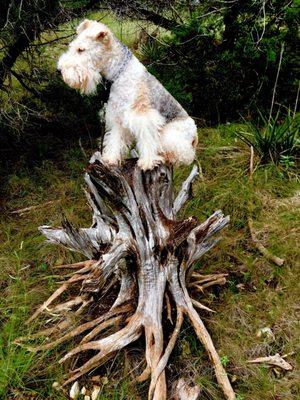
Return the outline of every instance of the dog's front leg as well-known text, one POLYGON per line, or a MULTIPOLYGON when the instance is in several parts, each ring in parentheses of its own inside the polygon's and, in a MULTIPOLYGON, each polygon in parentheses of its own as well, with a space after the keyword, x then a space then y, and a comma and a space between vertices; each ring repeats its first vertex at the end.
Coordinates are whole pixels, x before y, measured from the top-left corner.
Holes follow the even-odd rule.
POLYGON ((108 163, 106 164, 116 165, 120 164, 123 158, 126 154, 128 150, 130 143, 130 138, 128 132, 118 124, 114 124, 116 125, 111 126, 109 131, 106 132, 104 139, 104 145, 103 149, 102 158, 103 162, 108 163))
POLYGON ((136 140, 137 148, 140 157, 138 161, 138 165, 141 169, 146 170, 152 169, 163 161, 163 157, 160 155, 162 150, 160 135, 161 126, 163 125, 163 119, 156 110, 150 110, 145 113, 133 113, 129 116, 130 128, 136 140))

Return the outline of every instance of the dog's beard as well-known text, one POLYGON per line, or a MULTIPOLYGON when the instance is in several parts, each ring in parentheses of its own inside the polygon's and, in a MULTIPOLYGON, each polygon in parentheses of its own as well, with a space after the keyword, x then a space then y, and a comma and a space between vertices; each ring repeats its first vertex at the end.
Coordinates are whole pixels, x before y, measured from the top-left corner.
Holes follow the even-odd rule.
POLYGON ((93 94, 96 92, 97 86, 102 80, 102 78, 99 72, 93 69, 88 69, 80 67, 76 67, 72 66, 72 67, 61 68, 61 71, 63 79, 71 88, 79 89, 81 93, 86 94, 93 94))

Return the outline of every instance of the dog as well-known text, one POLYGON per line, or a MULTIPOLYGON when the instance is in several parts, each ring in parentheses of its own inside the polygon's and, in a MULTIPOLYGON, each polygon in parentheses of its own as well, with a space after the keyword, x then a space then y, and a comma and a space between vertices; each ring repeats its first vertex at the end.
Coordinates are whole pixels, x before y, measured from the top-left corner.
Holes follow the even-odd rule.
POLYGON ((160 163, 167 162, 174 164, 189 164, 195 159, 195 148, 197 144, 197 129, 194 121, 182 107, 153 75, 149 73, 145 67, 132 53, 128 48, 116 38, 108 27, 96 21, 85 19, 76 29, 77 36, 69 45, 69 49, 59 58, 57 67, 61 72, 63 80, 72 88, 79 89, 81 93, 89 95, 95 93, 98 84, 102 81, 102 76, 112 83, 106 108, 104 145, 102 155, 102 161, 112 165, 117 165, 121 163, 134 141, 139 154, 138 166, 143 170, 151 170, 160 163))

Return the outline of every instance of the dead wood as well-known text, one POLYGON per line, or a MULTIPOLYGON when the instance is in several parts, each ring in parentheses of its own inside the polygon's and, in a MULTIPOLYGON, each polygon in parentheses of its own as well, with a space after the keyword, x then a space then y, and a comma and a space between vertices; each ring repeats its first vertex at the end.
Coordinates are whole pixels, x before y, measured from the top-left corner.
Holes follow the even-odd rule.
POLYGON ((276 265, 281 266, 284 264, 285 260, 277 256, 272 254, 259 240, 256 232, 253 225, 253 221, 251 217, 248 217, 248 225, 252 241, 255 246, 264 257, 269 260, 275 263, 276 265))
POLYGON ((36 205, 30 206, 23 208, 11 211, 10 214, 16 214, 23 215, 24 213, 32 211, 37 209, 42 208, 55 203, 59 202, 61 200, 53 200, 45 203, 36 205))
MULTIPOLYGON (((150 379, 148 400, 167 400, 167 385, 165 369, 175 344, 185 317, 189 319, 198 337, 208 354, 214 368, 217 380, 227 400, 235 399, 235 395, 207 329, 194 306, 201 310, 212 311, 197 300, 194 295, 201 293, 212 285, 225 284, 227 274, 203 275, 193 270, 194 263, 217 243, 216 234, 228 224, 229 218, 217 211, 200 225, 195 217, 181 219, 176 216, 191 195, 192 183, 198 175, 198 168, 194 167, 176 197, 173 191, 171 170, 163 164, 151 171, 143 172, 136 166, 136 159, 127 160, 122 167, 108 167, 101 162, 95 153, 88 168, 85 179, 88 189, 86 193, 93 213, 93 222, 90 228, 75 228, 64 219, 62 229, 43 226, 39 229, 51 243, 60 244, 74 251, 81 252, 88 260, 84 262, 56 267, 61 270, 70 269, 71 273, 56 291, 33 315, 28 321, 45 318, 42 335, 49 332, 46 343, 30 349, 40 350, 49 349, 72 339, 78 344, 61 358, 60 363, 73 362, 62 386, 68 385, 103 364, 118 351, 145 335, 145 370, 136 380, 150 379), (173 332, 166 334, 163 313, 168 317, 169 325, 173 325, 173 332), (193 300, 187 288, 193 293, 193 300)), ((184 398, 184 393, 194 392, 191 398, 198 397, 198 389, 185 386, 182 390, 178 385, 178 398, 184 398)), ((39 338, 37 333, 27 337, 32 340, 39 338)), ((17 343, 24 344, 24 336, 17 343)))
MULTIPOLYGON (((248 217, 248 225, 251 238, 254 245, 257 249, 264 257, 270 261, 274 262, 276 265, 281 266, 284 264, 285 260, 277 256, 272 254, 259 240, 253 224, 253 220, 251 216, 251 211, 248 217)), ((254 151, 253 146, 250 146, 250 151, 249 172, 249 181, 253 181, 254 163, 254 151)), ((253 207, 249 207, 249 211, 251 208, 253 207)))
POLYGON ((284 360, 285 355, 281 357, 277 352, 274 356, 261 357, 251 360, 246 361, 249 363, 260 363, 267 364, 272 366, 279 367, 284 370, 289 371, 293 369, 293 366, 284 360))

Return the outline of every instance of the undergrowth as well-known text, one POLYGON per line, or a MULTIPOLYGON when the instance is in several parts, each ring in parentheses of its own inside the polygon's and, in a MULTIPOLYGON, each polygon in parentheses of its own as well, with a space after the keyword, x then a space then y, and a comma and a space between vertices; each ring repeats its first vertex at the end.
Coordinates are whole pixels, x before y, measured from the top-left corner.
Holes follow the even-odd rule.
MULTIPOLYGON (((299 184, 295 174, 287 175, 281 165, 261 166, 256 158, 253 180, 248 180, 249 148, 236 139, 235 132, 240 127, 236 125, 224 125, 216 129, 200 129, 199 136, 198 160, 201 166, 202 174, 194 186, 194 197, 183 210, 184 216, 193 215, 202 220, 219 208, 231 216, 231 222, 221 241, 196 267, 205 273, 226 271, 229 275, 226 286, 207 291, 200 301, 217 312, 213 314, 202 313, 222 360, 240 400, 253 400, 296 399, 300 397, 299 381, 297 373, 299 366, 297 312, 299 293, 300 272, 298 267, 300 250, 296 245, 299 235, 299 184), (246 364, 249 358, 277 354, 293 353, 287 359, 294 367, 293 371, 285 373, 260 366, 246 364), (270 251, 286 260, 284 267, 278 267, 267 261, 253 248, 248 230, 249 204, 255 228, 261 241, 270 251), (276 340, 270 342, 256 337, 257 330, 267 326, 271 328, 276 340)), ((84 168, 88 161, 77 140, 70 138, 70 144, 60 149, 59 158, 39 160, 29 168, 20 161, 13 166, 3 188, 2 209, 0 220, 0 262, 2 295, 0 301, 1 325, 0 348, 0 399, 67 399, 66 394, 52 390, 52 383, 60 378, 63 371, 58 365, 59 349, 37 354, 30 353, 12 343, 16 337, 27 334, 35 328, 24 324, 33 311, 56 287, 56 272, 50 266, 80 260, 79 256, 56 246, 47 245, 36 229, 41 224, 59 225, 63 214, 76 226, 89 226, 90 214, 82 189, 84 168), (41 206, 20 214, 11 211, 34 205, 41 206)), ((202 347, 186 323, 167 370, 170 385, 180 375, 187 375, 200 386, 202 399, 222 400, 221 394, 215 381, 213 371, 202 347)), ((137 342, 98 370, 102 378, 100 400, 135 400, 146 397, 147 384, 133 384, 134 369, 141 360, 141 343, 137 342)), ((175 169, 174 178, 177 188, 189 171, 189 167, 175 169)), ((88 156, 92 153, 91 142, 85 139, 81 145, 88 156)))
POLYGON ((287 167, 294 166, 294 156, 299 158, 300 150, 300 122, 299 117, 292 116, 290 111, 283 119, 279 111, 278 111, 275 117, 267 117, 260 113, 259 114, 260 117, 257 123, 250 122, 246 123, 245 128, 236 132, 237 136, 248 145, 253 147, 254 150, 264 163, 269 162, 277 163, 280 162, 287 167))

